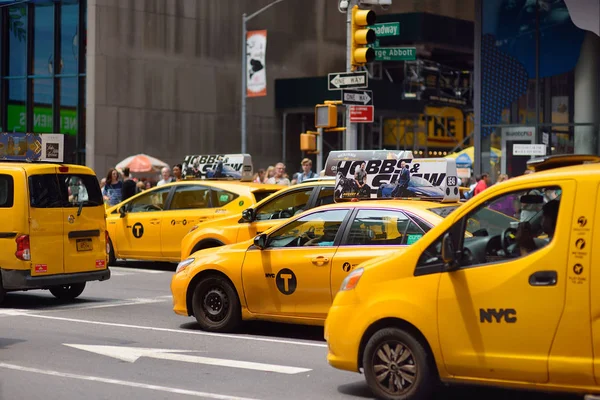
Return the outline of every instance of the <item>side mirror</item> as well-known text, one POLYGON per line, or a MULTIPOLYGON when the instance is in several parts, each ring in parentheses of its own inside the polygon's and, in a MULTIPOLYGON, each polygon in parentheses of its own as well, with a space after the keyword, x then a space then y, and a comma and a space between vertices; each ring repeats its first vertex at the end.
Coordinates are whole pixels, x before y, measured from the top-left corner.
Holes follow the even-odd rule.
POLYGON ((126 206, 124 205, 119 208, 120 218, 124 218, 126 214, 127 210, 126 212, 126 206))
POLYGON ((446 266, 449 271, 455 269, 456 265, 456 254, 450 233, 446 233, 442 239, 442 259, 446 266))
POLYGON ((252 222, 254 221, 256 216, 254 208, 247 208, 249 209, 245 209, 242 213, 242 220, 245 222, 252 222))
POLYGON ((260 249, 262 249, 261 250, 265 248, 267 243, 267 235, 265 234, 259 234, 261 235, 257 235, 254 239, 254 245, 260 249))

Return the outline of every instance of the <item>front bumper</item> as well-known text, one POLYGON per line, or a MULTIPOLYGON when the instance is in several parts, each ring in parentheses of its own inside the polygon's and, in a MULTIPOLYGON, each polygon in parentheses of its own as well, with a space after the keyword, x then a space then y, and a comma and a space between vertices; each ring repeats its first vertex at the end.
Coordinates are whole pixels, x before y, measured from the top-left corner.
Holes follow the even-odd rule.
POLYGON ((360 325, 357 322, 356 305, 352 304, 335 305, 330 308, 325 324, 325 337, 328 347, 327 361, 333 368, 355 372, 359 372, 358 367, 358 355, 359 347, 362 335, 362 330, 358 329, 360 325))
POLYGON ((173 275, 171 283, 171 289, 173 301, 173 310, 176 314, 184 316, 189 316, 192 314, 188 312, 187 303, 187 290, 189 283, 190 279, 185 272, 181 272, 173 275))
POLYGON ((2 282, 2 286, 7 290, 18 290, 41 289, 46 289, 55 286, 66 285, 91 281, 102 281, 110 279, 111 274, 108 268, 104 270, 78 273, 49 275, 32 277, 29 270, 1 270, 2 282))

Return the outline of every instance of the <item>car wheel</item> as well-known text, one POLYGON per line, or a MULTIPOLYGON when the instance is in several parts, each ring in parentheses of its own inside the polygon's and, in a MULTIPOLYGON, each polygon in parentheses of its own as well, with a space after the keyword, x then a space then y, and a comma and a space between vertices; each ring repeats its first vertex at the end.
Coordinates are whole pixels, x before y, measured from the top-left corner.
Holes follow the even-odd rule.
POLYGON ((108 241, 109 239, 108 245, 109 243, 109 257, 108 264, 109 266, 113 266, 116 265, 116 258, 113 245, 112 246, 112 242, 109 237, 108 241))
POLYGON ((192 301, 193 312, 196 319, 203 330, 215 332, 228 332, 233 331, 238 327, 241 322, 241 307, 237 293, 232 285, 223 277, 215 275, 211 275, 202 279, 197 285, 194 291, 192 301))
POLYGON ((5 298, 6 294, 6 292, 3 286, 2 280, 0 275, 0 304, 2 304, 5 298))
POLYGON ((86 284, 85 282, 81 283, 77 283, 68 285, 63 285, 57 286, 50 288, 50 292, 57 298, 63 300, 72 300, 78 297, 84 291, 86 284))
POLYGON ((437 380, 434 373, 433 361, 421 342, 405 331, 397 328, 386 328, 375 333, 369 340, 365 348, 363 359, 364 374, 367 383, 377 398, 388 400, 402 400, 427 399, 432 396, 437 380))

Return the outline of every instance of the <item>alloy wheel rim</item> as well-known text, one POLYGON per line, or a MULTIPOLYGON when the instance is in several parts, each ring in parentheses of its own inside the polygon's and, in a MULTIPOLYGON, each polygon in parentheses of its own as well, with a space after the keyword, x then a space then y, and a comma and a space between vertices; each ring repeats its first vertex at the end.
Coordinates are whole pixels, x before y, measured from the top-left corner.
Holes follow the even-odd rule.
POLYGON ((373 357, 373 369, 377 383, 383 391, 391 395, 400 395, 405 393, 412 388, 417 378, 418 370, 413 354, 407 346, 397 341, 386 341, 379 346, 373 357))
POLYGON ((229 300, 225 292, 220 288, 215 287, 208 290, 205 295, 203 301, 203 306, 205 314, 210 321, 214 322, 219 322, 223 319, 227 312, 229 305, 229 300))

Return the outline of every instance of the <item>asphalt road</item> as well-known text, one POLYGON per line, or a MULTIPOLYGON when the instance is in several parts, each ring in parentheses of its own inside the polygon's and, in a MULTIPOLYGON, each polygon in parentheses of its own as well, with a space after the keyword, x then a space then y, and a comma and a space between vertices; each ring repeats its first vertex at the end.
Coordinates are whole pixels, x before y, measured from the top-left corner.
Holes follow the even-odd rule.
MULTIPOLYGON (((125 267, 112 267, 112 278, 106 282, 90 283, 80 298, 73 303, 62 303, 43 290, 9 294, 0 309, 0 399, 146 399, 284 399, 368 399, 372 396, 361 375, 339 371, 328 366, 322 328, 265 323, 247 324, 242 332, 232 335, 212 334, 200 331, 194 319, 175 315, 172 311, 169 284, 175 266, 171 264, 130 263, 125 267)), ((443 394, 443 399, 570 399, 575 397, 557 396, 500 390, 452 388, 443 394)))

